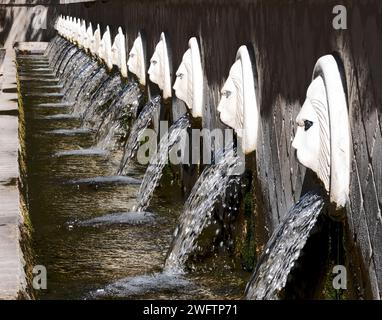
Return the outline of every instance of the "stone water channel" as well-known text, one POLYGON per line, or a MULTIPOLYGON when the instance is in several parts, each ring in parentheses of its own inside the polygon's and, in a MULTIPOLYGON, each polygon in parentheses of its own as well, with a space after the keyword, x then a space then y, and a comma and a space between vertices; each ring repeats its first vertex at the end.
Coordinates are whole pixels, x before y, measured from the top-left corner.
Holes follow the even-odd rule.
MULTIPOLYGON (((123 170, 124 176, 119 176, 121 159, 125 159, 123 142, 127 140, 133 126, 118 129, 120 134, 107 139, 114 146, 105 152, 93 152, 100 144, 96 129, 104 119, 98 115, 86 115, 91 121, 85 122, 78 111, 85 107, 77 104, 73 107, 68 102, 68 96, 73 97, 73 84, 61 75, 71 76, 67 68, 83 68, 77 73, 78 81, 89 82, 89 77, 79 77, 89 68, 98 69, 98 75, 105 72, 96 62, 88 60, 80 51, 68 49, 78 56, 72 67, 66 60, 58 69, 58 80, 54 72, 54 58, 41 54, 18 54, 17 59, 19 80, 21 161, 20 166, 24 189, 23 193, 30 221, 30 237, 33 263, 47 267, 48 290, 35 290, 32 295, 39 299, 141 298, 188 299, 206 298, 229 299, 242 297, 251 273, 234 270, 229 256, 222 253, 217 260, 213 256, 202 261, 190 262, 187 269, 193 271, 182 274, 170 274, 162 272, 178 220, 186 200, 171 169, 165 166, 159 187, 154 193, 146 212, 134 212, 141 180, 146 168, 131 160, 127 169, 123 170), (62 97, 58 92, 66 92, 62 97)), ((107 90, 107 85, 115 75, 106 73, 103 80, 93 89, 94 95, 90 98, 106 105, 114 90, 107 90)), ((76 99, 82 103, 87 103, 79 93, 76 99)))

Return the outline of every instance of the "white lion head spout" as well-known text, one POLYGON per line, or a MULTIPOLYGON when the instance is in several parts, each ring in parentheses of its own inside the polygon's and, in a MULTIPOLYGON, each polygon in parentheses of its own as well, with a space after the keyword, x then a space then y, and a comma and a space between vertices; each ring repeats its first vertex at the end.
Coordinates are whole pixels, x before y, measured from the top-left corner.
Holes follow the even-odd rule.
POLYGON ((176 80, 174 85, 175 95, 180 99, 185 102, 187 106, 191 111, 193 117, 202 117, 203 112, 203 85, 204 81, 199 46, 196 38, 194 37, 189 40, 189 49, 184 54, 180 65, 176 73, 176 80))
POLYGON ((292 145, 297 151, 297 157, 301 164, 315 172, 329 194, 331 202, 336 204, 337 208, 341 208, 345 206, 347 201, 349 192, 350 170, 350 130, 346 97, 339 68, 335 58, 331 55, 322 56, 317 62, 313 74, 313 79, 307 90, 306 99, 296 120, 298 126, 292 145))
POLYGON ((72 37, 72 42, 76 44, 80 43, 79 42, 81 27, 81 23, 79 18, 75 18, 74 23, 74 25, 72 37))
POLYGON ((127 78, 127 74, 126 53, 126 45, 125 36, 123 32, 121 27, 118 28, 118 33, 115 38, 114 41, 111 51, 112 51, 112 64, 118 67, 123 77, 127 78))
POLYGON ((85 48, 86 37, 86 33, 87 29, 86 28, 86 24, 85 20, 81 20, 80 23, 80 28, 78 36, 78 45, 83 48, 85 48))
POLYGON ((162 33, 159 41, 156 47, 153 55, 150 61, 150 66, 148 71, 149 77, 152 82, 157 84, 159 88, 163 91, 163 98, 166 99, 172 97, 171 78, 171 73, 169 57, 168 52, 168 48, 164 32, 162 33))
POLYGON ((89 50, 90 50, 91 46, 91 42, 93 38, 93 30, 91 22, 89 22, 89 24, 87 28, 85 37, 84 38, 84 43, 83 45, 84 49, 89 50))
POLYGON ((220 114, 220 118, 222 122, 236 131, 238 137, 241 138, 241 146, 244 153, 247 154, 255 150, 257 145, 258 124, 259 116, 253 71, 253 67, 248 50, 246 46, 241 46, 237 53, 236 60, 230 70, 229 75, 221 91, 221 98, 217 109, 220 114))
POLYGON ((109 26, 107 26, 104 34, 101 40, 98 54, 101 60, 102 59, 110 70, 111 68, 112 70, 112 53, 111 36, 109 26))
POLYGON ((135 74, 137 77, 141 85, 146 85, 146 67, 145 52, 142 37, 140 33, 139 33, 133 44, 132 48, 130 51, 128 61, 127 63, 129 71, 135 74))
POLYGON ((101 39, 101 35, 100 26, 98 23, 96 29, 94 32, 93 37, 91 40, 91 44, 90 49, 91 53, 95 56, 99 56, 98 55, 100 49, 101 39))

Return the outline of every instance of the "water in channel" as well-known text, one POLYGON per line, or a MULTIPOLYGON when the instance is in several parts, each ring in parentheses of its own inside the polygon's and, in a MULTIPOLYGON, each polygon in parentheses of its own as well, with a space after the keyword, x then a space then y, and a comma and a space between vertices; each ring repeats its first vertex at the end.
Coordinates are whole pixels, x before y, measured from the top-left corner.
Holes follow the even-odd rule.
POLYGON ((46 266, 48 278, 48 289, 35 292, 36 298, 42 299, 127 298, 161 298, 165 299, 188 298, 214 298, 218 299, 241 298, 249 274, 227 269, 225 258, 220 258, 212 270, 179 276, 169 274, 162 271, 185 200, 178 185, 173 183, 173 175, 167 170, 162 170, 161 187, 156 189, 144 207, 148 212, 135 212, 140 185, 146 169, 132 162, 140 133, 148 124, 152 112, 160 106, 160 100, 154 97, 137 116, 140 92, 136 83, 124 83, 114 74, 109 72, 97 62, 85 57, 83 52, 77 52, 65 41, 57 36, 47 50, 49 57, 34 55, 18 58, 19 69, 28 77, 20 78, 22 104, 20 108, 21 169, 25 187, 25 207, 31 220, 34 263, 46 266), (42 71, 34 71, 37 65, 46 65, 47 61, 49 67, 59 80, 41 81, 44 77, 42 71), (83 153, 71 155, 71 150, 85 150, 90 148, 108 149, 107 157, 83 153), (42 94, 51 90, 61 92, 63 96, 49 97, 42 94), (129 168, 129 176, 115 176, 118 169, 125 172, 127 164, 129 168), (131 118, 131 126, 125 124, 126 117, 131 118), (92 109, 88 109, 90 104, 98 101, 92 109), (124 139, 128 142, 124 146, 120 141, 124 139), (57 152, 63 152, 62 156, 55 156, 57 152), (70 52, 72 59, 65 59, 70 52), (54 84, 57 89, 46 87, 54 84), (124 279, 135 279, 128 283, 124 279))

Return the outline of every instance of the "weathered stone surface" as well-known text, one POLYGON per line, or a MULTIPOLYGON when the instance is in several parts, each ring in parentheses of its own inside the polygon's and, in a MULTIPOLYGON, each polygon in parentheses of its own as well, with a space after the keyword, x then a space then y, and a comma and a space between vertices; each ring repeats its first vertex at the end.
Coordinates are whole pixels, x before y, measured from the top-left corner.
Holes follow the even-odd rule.
MULTIPOLYGON (((379 249, 382 245, 382 218, 380 217, 379 217, 375 227, 375 233, 372 240, 374 250, 373 251, 373 257, 374 263, 376 267, 376 272, 378 283, 378 287, 381 288, 382 286, 382 255, 379 249)), ((382 296, 382 290, 378 290, 380 291, 380 296, 382 296)))
POLYGON ((356 239, 359 232, 360 219, 362 218, 361 211, 364 215, 363 206, 363 197, 359 178, 358 171, 355 160, 353 158, 352 165, 352 170, 353 174, 351 175, 350 184, 350 190, 353 190, 350 194, 350 200, 348 204, 349 208, 347 210, 351 213, 351 217, 349 221, 350 228, 353 234, 353 240, 356 239))
POLYGON ((373 172, 371 166, 369 168, 369 172, 365 187, 364 188, 364 206, 365 214, 367 219, 369 234, 372 238, 376 231, 376 227, 378 219, 381 215, 378 202, 377 193, 375 186, 375 182, 373 172))
POLYGON ((381 299, 381 295, 376 273, 377 267, 373 260, 370 264, 368 269, 369 273, 371 289, 374 299, 381 299))
POLYGON ((382 158, 382 135, 381 131, 378 126, 378 128, 376 131, 375 143, 374 144, 372 156, 372 166, 374 174, 374 179, 377 190, 377 193, 380 209, 382 205, 382 164, 381 166, 382 158))
MULTIPOLYGON (((19 176, 17 159, 18 155, 18 120, 17 116, 9 115, 0 113, 0 299, 16 299, 20 292, 24 291, 26 286, 26 282, 24 270, 24 261, 20 246, 21 237, 19 227, 22 222, 19 206, 19 193, 17 185, 19 176)), ((3 63, 0 70, 4 74, 4 78, 0 80, 0 89, 16 81, 16 69, 14 63, 14 50, 8 49, 3 63)), ((0 112, 17 110, 17 94, 7 94, 0 91, 0 112)))

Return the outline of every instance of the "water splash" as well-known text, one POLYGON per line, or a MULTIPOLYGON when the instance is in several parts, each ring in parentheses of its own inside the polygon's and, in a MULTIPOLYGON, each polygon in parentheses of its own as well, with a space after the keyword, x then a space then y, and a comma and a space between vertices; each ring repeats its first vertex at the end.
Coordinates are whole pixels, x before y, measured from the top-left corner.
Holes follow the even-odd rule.
POLYGON ((264 299, 274 300, 278 298, 278 293, 284 288, 289 274, 300 254, 316 221, 324 206, 324 198, 319 193, 313 192, 309 192, 303 196, 300 200, 289 212, 285 218, 275 231, 267 244, 264 252, 260 258, 254 273, 246 288, 246 298, 259 300, 264 299))
POLYGON ((130 132, 130 134, 126 143, 123 156, 118 173, 119 174, 123 174, 128 166, 129 163, 135 155, 137 150, 140 139, 145 130, 148 126, 152 118, 153 113, 160 107, 160 98, 161 97, 157 96, 150 101, 142 110, 134 123, 130 132))
POLYGON ((58 58, 57 63, 54 67, 53 70, 54 70, 57 77, 63 78, 63 76, 67 74, 67 69, 68 69, 73 65, 74 61, 74 60, 79 59, 78 58, 80 51, 76 46, 72 45, 67 47, 67 50, 63 50, 59 57, 58 58))
POLYGON ((164 272, 162 273, 156 273, 149 275, 144 275, 122 279, 108 285, 103 289, 96 290, 90 294, 90 298, 120 297, 120 298, 129 297, 135 297, 144 295, 148 293, 156 293, 168 291, 176 292, 189 293, 196 289, 194 284, 180 275, 171 273, 164 272))
POLYGON ((54 154, 55 157, 72 156, 106 156, 107 154, 108 153, 104 150, 93 148, 88 148, 90 149, 85 149, 69 150, 59 151, 54 154))
POLYGON ((79 95, 81 90, 88 81, 91 81, 91 79, 97 71, 99 67, 96 61, 91 61, 85 65, 84 68, 79 68, 80 72, 75 76, 77 77, 73 77, 71 82, 66 84, 65 89, 64 87, 65 93, 65 97, 67 101, 76 101, 76 100, 79 95))
POLYGON ((170 252, 166 260, 164 270, 168 272, 179 273, 183 273, 184 265, 189 255, 195 248, 197 239, 210 220, 213 209, 218 200, 223 198, 227 189, 235 183, 239 183, 240 177, 235 174, 243 164, 242 158, 237 156, 235 148, 230 148, 217 156, 217 160, 215 164, 205 169, 195 184, 185 204, 185 207, 180 217, 179 223, 175 231, 173 241, 170 252))
POLYGON ((72 113, 81 117, 84 114, 91 102, 91 98, 95 90, 107 79, 108 75, 105 69, 101 67, 97 67, 94 72, 90 74, 88 78, 82 83, 79 93, 75 98, 75 102, 72 108, 72 113))
POLYGON ((122 212, 120 213, 114 213, 82 221, 76 223, 77 226, 86 227, 97 227, 104 226, 125 224, 134 225, 138 225, 150 223, 154 222, 154 214, 149 212, 122 212))
POLYGON ((57 46, 53 52, 52 56, 50 59, 50 64, 55 72, 57 73, 58 72, 61 65, 62 65, 63 59, 62 57, 65 57, 65 53, 66 54, 75 47, 74 45, 69 42, 62 39, 57 45, 57 46))
POLYGON ((186 129, 189 125, 189 121, 187 115, 180 118, 172 125, 167 133, 163 135, 161 139, 158 147, 158 151, 150 160, 149 166, 146 171, 141 185, 138 194, 137 205, 134 210, 140 211, 144 211, 148 206, 154 190, 158 184, 161 177, 163 169, 167 162, 167 157, 168 153, 174 145, 178 142, 181 137, 181 135, 186 129))
POLYGON ((57 47, 59 42, 63 40, 62 39, 59 35, 56 35, 48 44, 47 48, 46 48, 44 53, 44 57, 49 57, 51 56, 51 52, 57 47))
POLYGON ((72 129, 57 129, 44 132, 48 134, 57 135, 72 136, 80 134, 89 134, 93 132, 90 129, 86 128, 74 128, 72 129))
POLYGON ((63 120, 78 119, 78 118, 76 115, 68 114, 63 113, 65 114, 57 114, 51 115, 40 117, 38 119, 55 120, 63 120))
POLYGON ((108 77, 105 81, 100 84, 89 101, 87 107, 82 115, 82 119, 83 125, 93 128, 99 123, 101 122, 102 118, 108 110, 110 103, 119 93, 122 89, 122 85, 121 78, 119 74, 115 74, 108 77))
POLYGON ((116 144, 118 136, 121 137, 125 131, 123 120, 126 119, 131 119, 136 117, 137 110, 140 98, 142 94, 137 83, 132 83, 124 87, 121 93, 114 100, 111 104, 106 115, 103 118, 98 126, 96 136, 97 144, 97 148, 113 150, 116 144))
POLYGON ((88 185, 92 185, 119 184, 127 184, 129 185, 134 184, 139 185, 141 182, 141 180, 126 176, 98 176, 100 177, 86 178, 74 180, 69 181, 68 184, 81 185, 83 184, 88 185))
POLYGON ((79 82, 81 82, 82 75, 91 66, 95 65, 95 62, 90 59, 87 55, 82 52, 77 56, 77 59, 73 59, 71 67, 63 75, 59 75, 60 83, 63 87, 63 91, 66 97, 71 91, 76 91, 79 82))

